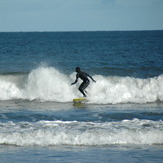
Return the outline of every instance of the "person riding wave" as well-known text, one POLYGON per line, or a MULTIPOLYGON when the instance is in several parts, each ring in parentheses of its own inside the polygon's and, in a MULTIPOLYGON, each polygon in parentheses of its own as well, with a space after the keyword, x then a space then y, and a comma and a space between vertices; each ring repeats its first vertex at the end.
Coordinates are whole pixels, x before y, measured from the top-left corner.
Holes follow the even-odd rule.
POLYGON ((89 78, 93 80, 92 81, 96 82, 90 75, 85 72, 82 72, 80 68, 81 67, 76 67, 76 69, 75 69, 77 73, 76 76, 76 80, 72 83, 70 84, 72 85, 76 83, 77 83, 79 77, 82 81, 83 79, 83 81, 79 87, 80 88, 78 88, 81 93, 82 93, 85 98, 86 96, 86 95, 84 91, 89 84, 90 82, 89 78))

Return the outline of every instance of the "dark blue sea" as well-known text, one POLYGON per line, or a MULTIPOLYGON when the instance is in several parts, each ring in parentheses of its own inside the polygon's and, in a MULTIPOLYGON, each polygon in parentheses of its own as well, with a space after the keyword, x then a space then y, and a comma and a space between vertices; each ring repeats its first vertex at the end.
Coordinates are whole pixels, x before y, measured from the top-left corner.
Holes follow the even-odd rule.
POLYGON ((106 31, 102 32, 4 32, 0 33, 0 159, 2 163, 24 162, 41 163, 39 162, 72 163, 99 163, 103 162, 124 163, 128 162, 135 163, 141 162, 146 163, 161 163, 163 160, 163 31, 106 31), (80 80, 74 85, 70 84, 75 81, 76 76, 75 69, 78 66, 94 78, 96 82, 90 82, 90 85, 86 88, 87 94, 86 102, 78 103, 73 103, 74 98, 82 97, 82 94, 77 90, 82 81, 80 80))

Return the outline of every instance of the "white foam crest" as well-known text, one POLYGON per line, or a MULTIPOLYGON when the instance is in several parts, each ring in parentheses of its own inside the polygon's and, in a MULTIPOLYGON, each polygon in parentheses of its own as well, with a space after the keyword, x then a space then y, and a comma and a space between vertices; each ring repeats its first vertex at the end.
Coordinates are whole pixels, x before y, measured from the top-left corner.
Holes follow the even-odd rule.
POLYGON ((14 97, 19 98, 23 97, 22 96, 21 92, 18 87, 17 87, 15 83, 3 80, 0 80, 0 100, 8 100, 16 98, 14 97))
POLYGON ((72 101, 72 99, 76 97, 76 96, 71 85, 71 78, 52 67, 40 67, 32 71, 27 75, 23 75, 25 76, 23 78, 22 75, 1 75, 0 78, 0 100, 21 99, 35 100, 48 101, 65 102, 72 101))
POLYGON ((97 82, 95 84, 91 84, 89 88, 89 94, 90 92, 89 100, 90 102, 95 103, 105 104, 110 103, 114 104, 119 103, 143 103, 154 102, 159 101, 157 100, 163 101, 163 75, 161 75, 157 77, 147 79, 143 79, 128 77, 106 77, 99 75, 94 76, 97 82))
POLYGON ((64 102, 71 101, 74 96, 75 96, 71 88, 71 85, 70 78, 64 74, 51 67, 41 67, 35 70, 34 70, 29 74, 26 86, 25 87, 24 96, 25 98, 29 98, 30 100, 37 99, 43 100, 48 100, 60 102, 64 102))
POLYGON ((34 123, 24 122, 15 123, 11 122, 5 123, 0 123, 1 128, 0 139, 0 144, 16 145, 21 146, 38 145, 38 146, 61 145, 111 145, 115 144, 124 145, 122 144, 129 145, 133 144, 136 145, 142 145, 146 144, 148 145, 159 144, 163 144, 163 122, 159 121, 155 122, 156 121, 142 120, 135 119, 133 120, 129 120, 118 122, 97 123, 89 122, 78 122, 74 121, 70 122, 54 121, 43 121, 34 123))

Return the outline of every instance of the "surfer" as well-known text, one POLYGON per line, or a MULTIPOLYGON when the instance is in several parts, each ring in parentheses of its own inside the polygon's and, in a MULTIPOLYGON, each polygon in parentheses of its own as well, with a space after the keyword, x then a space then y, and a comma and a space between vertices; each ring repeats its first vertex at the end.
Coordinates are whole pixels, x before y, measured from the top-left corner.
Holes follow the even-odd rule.
POLYGON ((92 81, 96 82, 90 75, 85 72, 82 72, 80 69, 80 67, 76 67, 76 73, 77 71, 76 78, 75 82, 71 83, 72 86, 73 84, 77 83, 79 77, 82 81, 83 80, 82 84, 79 86, 79 91, 84 95, 82 96, 86 97, 86 95, 84 91, 89 84, 90 82, 88 78, 88 77, 92 79, 92 81))

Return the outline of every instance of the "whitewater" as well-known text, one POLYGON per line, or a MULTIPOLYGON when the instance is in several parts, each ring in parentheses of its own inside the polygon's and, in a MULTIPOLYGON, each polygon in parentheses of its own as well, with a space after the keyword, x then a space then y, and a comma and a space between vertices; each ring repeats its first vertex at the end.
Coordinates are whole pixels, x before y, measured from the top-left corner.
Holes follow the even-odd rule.
POLYGON ((0 123, 0 127, 1 131, 0 136, 0 144, 12 145, 23 146, 32 146, 37 145, 37 146, 72 145, 82 145, 86 146, 99 145, 154 145, 162 145, 163 141, 163 121, 157 121, 133 119, 134 120, 124 120, 120 122, 107 122, 103 123, 91 122, 66 121, 49 121, 27 122, 14 122, 0 123))
MULTIPOLYGON (((80 80, 75 86, 71 86, 71 82, 75 80, 75 72, 73 72, 69 75, 65 74, 53 67, 48 67, 42 66, 33 70, 29 73, 23 74, 19 73, 11 74, 0 74, 0 100, 11 100, 15 99, 30 100, 50 101, 61 102, 71 102, 73 98, 81 97, 82 96, 78 90, 79 85, 81 82, 80 80)), ((87 100, 88 98, 88 103, 101 104, 107 104, 130 103, 150 103, 159 101, 163 103, 163 74, 156 77, 144 79, 131 77, 107 76, 97 75, 92 76, 98 82, 94 83, 92 81, 87 89, 88 95, 87 100)))

